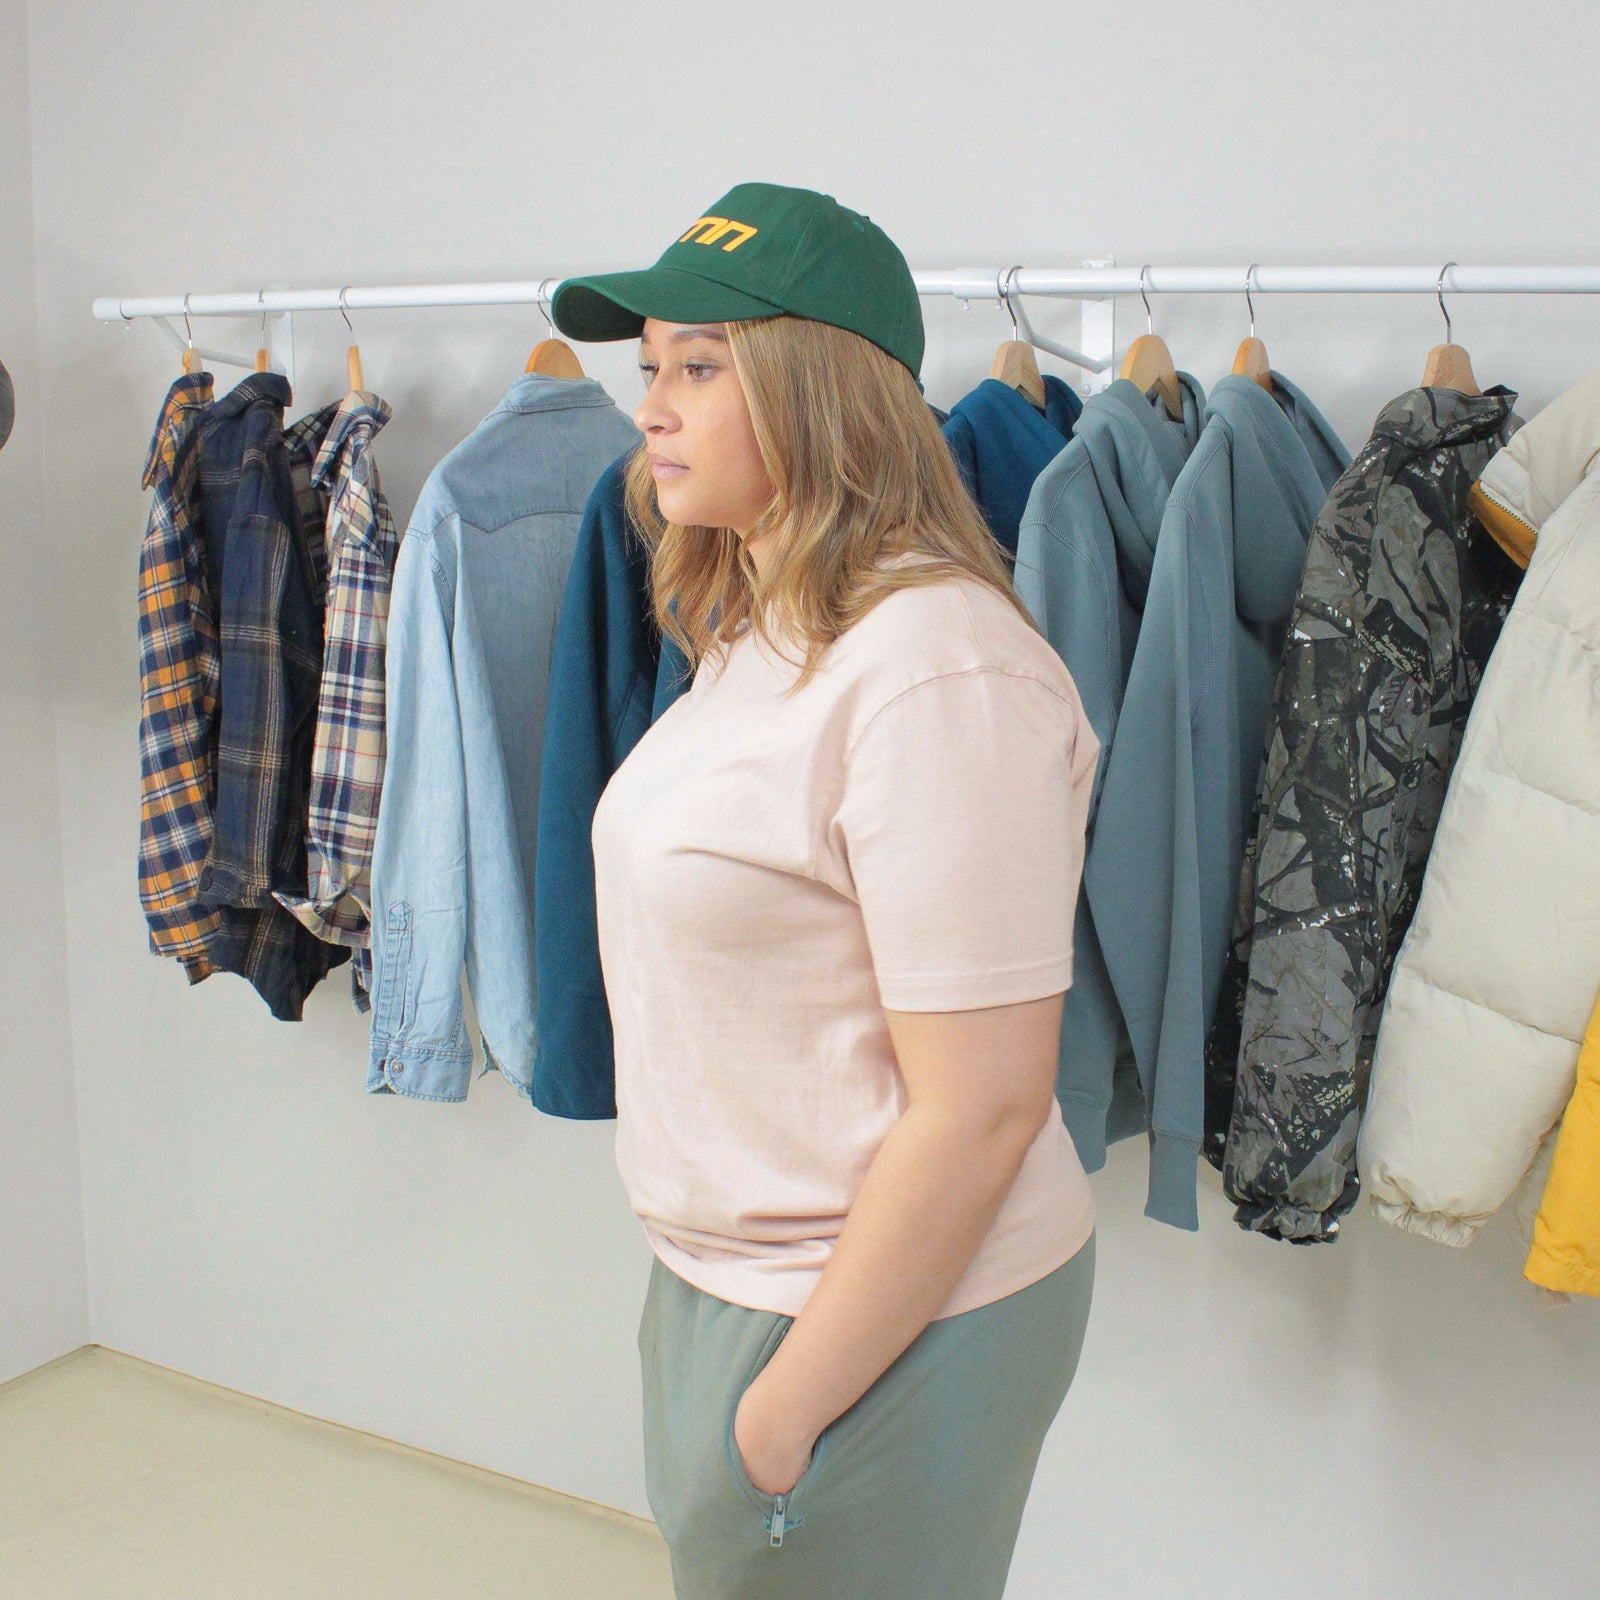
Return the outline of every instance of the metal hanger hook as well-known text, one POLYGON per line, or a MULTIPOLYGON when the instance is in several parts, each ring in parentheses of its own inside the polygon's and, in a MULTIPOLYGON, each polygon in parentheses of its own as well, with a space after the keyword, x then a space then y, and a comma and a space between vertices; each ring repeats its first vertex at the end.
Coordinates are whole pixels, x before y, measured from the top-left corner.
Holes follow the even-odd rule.
POLYGON ((264 303, 264 290, 258 288, 258 302, 262 308, 261 341, 262 347, 266 346, 268 341, 267 326, 267 317, 268 313, 264 303))
POLYGON ((1446 332, 1445 343, 1452 343, 1452 328, 1451 319, 1443 299, 1442 288, 1445 275, 1451 267, 1456 266, 1456 262, 1452 261, 1447 263, 1441 269, 1436 287, 1436 292, 1440 309, 1445 318, 1446 332))
POLYGON ((193 348, 192 325, 190 321, 189 304, 190 292, 185 292, 183 299, 183 312, 185 319, 189 349, 193 348))
POLYGON ((1141 265, 1140 276, 1140 291, 1147 314, 1147 332, 1153 334, 1153 317, 1147 295, 1145 291, 1145 279, 1149 264, 1141 265))
POLYGON ((1245 284, 1245 292, 1250 322, 1250 338, 1255 339, 1255 323, 1253 307, 1253 302, 1251 298, 1251 280, 1258 263, 1252 263, 1247 270, 1245 284))
POLYGON ((339 302, 338 306, 349 330, 352 345, 356 342, 354 331, 345 307, 345 303, 348 285, 339 290, 339 302))
POLYGON ((1011 300, 1011 285, 1014 274, 1020 270, 1020 262, 1006 272, 1003 284, 1000 288, 1000 295, 1013 323, 1013 339, 1019 342, 1023 342, 1015 310, 1011 300))
POLYGON ((558 332, 546 307, 546 289, 551 280, 541 280, 536 298, 538 308, 549 328, 549 337, 554 338, 558 336, 558 332))

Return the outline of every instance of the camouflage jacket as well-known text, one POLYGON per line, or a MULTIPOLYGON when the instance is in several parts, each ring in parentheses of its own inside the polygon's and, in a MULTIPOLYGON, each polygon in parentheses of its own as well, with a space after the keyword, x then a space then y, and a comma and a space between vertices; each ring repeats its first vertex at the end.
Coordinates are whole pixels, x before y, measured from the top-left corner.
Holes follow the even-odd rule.
POLYGON ((1313 528, 1276 689, 1240 884, 1233 940, 1207 1054, 1205 1155, 1220 1169, 1240 1227, 1300 1243, 1333 1240, 1357 1196, 1356 1134, 1387 975, 1410 920, 1472 698, 1522 575, 1467 509, 1467 493, 1490 459, 1521 425, 1513 392, 1498 386, 1479 396, 1418 387, 1385 407, 1369 440, 1334 487, 1313 528))

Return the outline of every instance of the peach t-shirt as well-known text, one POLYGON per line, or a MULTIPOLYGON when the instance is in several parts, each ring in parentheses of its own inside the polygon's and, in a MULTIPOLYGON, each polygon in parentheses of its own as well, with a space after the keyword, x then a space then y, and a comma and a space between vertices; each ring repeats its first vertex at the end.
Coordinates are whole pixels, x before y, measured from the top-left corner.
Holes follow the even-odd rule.
MULTIPOLYGON (((894 592, 831 645, 814 680, 787 701, 777 695, 799 672, 744 629, 722 663, 703 658, 691 686, 645 733, 605 787, 592 822, 600 954, 615 1043, 618 1171, 654 1251, 673 1272, 716 1297, 748 1307, 797 1316, 818 1279, 879 1144, 909 1103, 883 1010, 952 1011, 1004 1005, 1063 992, 1071 982, 1071 933, 1097 743, 1063 660, 997 593, 967 576, 894 592)), ((1075 1255, 1094 1227, 1092 1193, 1056 1104, 992 1227, 936 1318, 972 1309, 1029 1285, 1075 1255)))

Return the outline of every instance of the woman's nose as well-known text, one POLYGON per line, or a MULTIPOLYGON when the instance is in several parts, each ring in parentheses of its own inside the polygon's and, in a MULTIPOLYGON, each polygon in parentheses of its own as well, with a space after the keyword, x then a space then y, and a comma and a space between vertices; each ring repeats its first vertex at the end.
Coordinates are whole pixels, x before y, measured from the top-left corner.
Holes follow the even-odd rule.
POLYGON ((663 407, 655 396, 648 394, 635 411, 633 418, 636 427, 642 432, 648 432, 654 427, 669 428, 674 420, 667 408, 663 407))

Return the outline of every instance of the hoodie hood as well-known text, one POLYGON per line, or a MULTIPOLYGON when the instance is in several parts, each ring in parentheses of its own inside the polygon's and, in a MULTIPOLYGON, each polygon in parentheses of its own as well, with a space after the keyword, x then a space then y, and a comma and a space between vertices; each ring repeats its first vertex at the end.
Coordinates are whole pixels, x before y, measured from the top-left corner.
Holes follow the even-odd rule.
POLYGON ((1271 393, 1253 379, 1229 374, 1216 383, 1207 406, 1207 421, 1226 426, 1231 436, 1235 604, 1240 617, 1251 623, 1281 624, 1291 610, 1299 586, 1310 529, 1335 482, 1350 464, 1351 456, 1324 417, 1297 386, 1273 370, 1271 393))
POLYGON ((1142 610, 1149 583, 1157 539, 1170 491, 1200 436, 1206 404, 1203 388, 1191 374, 1178 372, 1183 405, 1182 420, 1171 418, 1159 397, 1146 396, 1131 381, 1119 378, 1086 405, 1075 433, 1088 453, 1097 488, 1116 540, 1119 577, 1128 600, 1136 610, 1142 610))
POLYGON ((1021 519, 1035 479, 1070 440, 1084 403, 1061 378, 1045 375, 1046 407, 1042 415, 1023 394, 996 379, 986 379, 956 404, 942 430, 969 491, 998 542, 1014 559, 1021 519))

